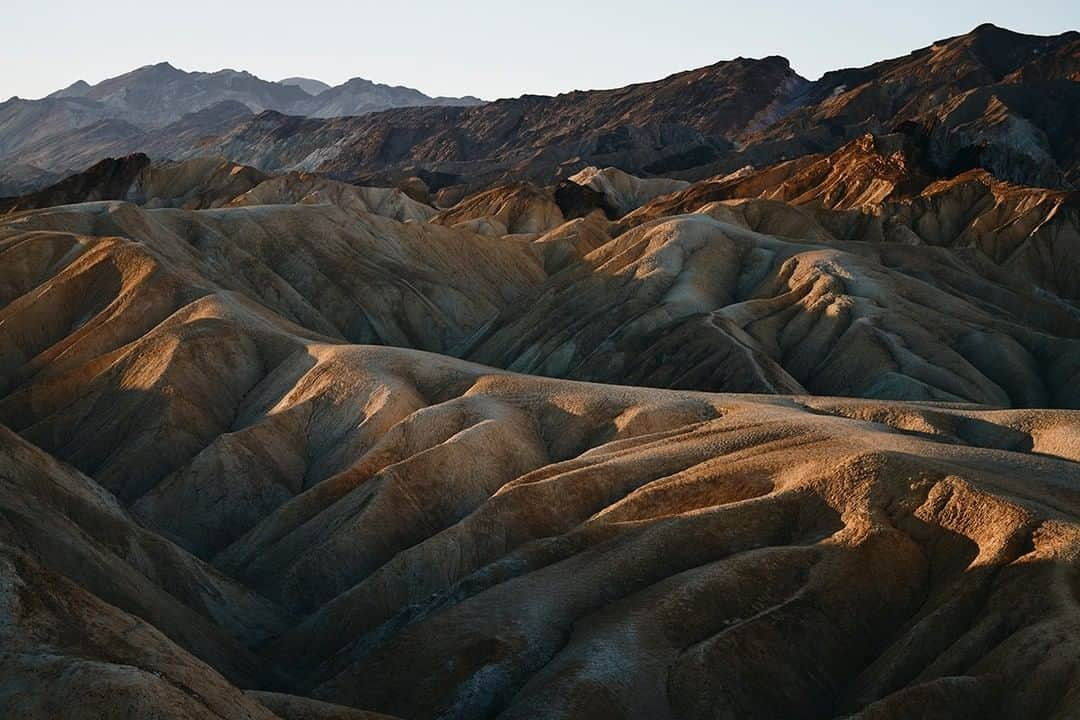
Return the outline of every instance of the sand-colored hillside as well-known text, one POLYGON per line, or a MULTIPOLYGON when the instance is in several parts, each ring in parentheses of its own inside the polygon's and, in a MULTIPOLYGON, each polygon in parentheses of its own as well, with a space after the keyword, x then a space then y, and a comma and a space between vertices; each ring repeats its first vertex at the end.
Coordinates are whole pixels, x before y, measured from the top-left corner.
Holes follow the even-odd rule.
MULTIPOLYGON (((0 455, 41 501, 19 491, 3 496, 7 587, 19 587, 19 609, 6 627, 19 641, 9 668, 28 668, 44 652, 64 684, 41 683, 17 705, 41 713, 100 689, 100 675, 78 674, 72 655, 147 667, 148 657, 163 657, 169 669, 117 676, 142 711, 168 717, 200 716, 188 703, 230 703, 225 717, 261 717, 224 682, 255 655, 252 686, 410 718, 445 717, 821 717, 852 711, 883 718, 945 710, 989 717, 1061 717, 1077 700, 1080 635, 1076 581, 1080 548, 1080 417, 1068 411, 1009 411, 840 399, 715 395, 585 384, 515 375, 413 350, 327 344, 226 296, 197 299, 122 349, 8 396, 1 411, 21 436, 68 460, 97 481, 50 460, 19 460, 37 452, 12 435, 0 436, 0 455), (205 592, 179 592, 175 574, 123 564, 128 542, 95 569, 54 547, 62 541, 84 554, 85 535, 47 530, 52 525, 98 527, 105 519, 134 538, 166 536, 215 567, 218 575, 162 539, 159 553, 220 587, 246 588, 217 598, 208 619, 174 629, 153 598, 164 597, 173 616, 203 612, 205 592), (123 596, 96 578, 137 579, 123 596), (186 687, 184 699, 156 689, 161 679, 186 687), (63 600, 46 607, 27 599, 44 593, 63 600), (107 635, 126 625, 124 651, 107 635), (60 636, 31 628, 72 627, 60 636)), ((98 531, 115 548, 119 535, 109 528, 98 531)))
POLYGON ((492 235, 418 220, 402 222, 338 203, 256 205, 192 211, 100 202, 13 213, 0 223, 0 709, 17 717, 330 719, 373 718, 905 718, 910 717, 1067 718, 1080 700, 1080 411, 1024 407, 1080 405, 1077 317, 1066 301, 1013 278, 990 258, 952 248, 838 240, 803 207, 759 199, 709 203, 695 211, 623 228, 594 212, 541 233, 492 235))
POLYGON ((1041 37, 983 25, 899 57, 804 80, 783 57, 738 58, 624 87, 492 100, 438 97, 355 78, 335 87, 299 76, 274 84, 239 70, 189 73, 160 62, 93 85, 81 80, 42 99, 0 102, 0 230, 0 720, 909 720, 1080 720, 1080 37, 1077 32, 1041 37))
POLYGON ((197 212, 145 210, 123 203, 84 204, 14 215, 0 225, 0 286, 9 305, 0 310, 0 366, 21 384, 57 359, 64 368, 131 341, 194 298, 225 291, 329 339, 427 349, 521 372, 585 380, 711 391, 803 393, 894 399, 964 401, 1000 406, 1080 406, 1080 320, 1067 303, 1016 280, 984 256, 895 243, 840 242, 824 232, 804 241, 806 215, 798 208, 771 200, 750 203, 710 204, 698 213, 654 220, 612 238, 612 226, 597 214, 572 220, 543 235, 497 236, 430 223, 400 222, 329 204, 256 206, 197 212))

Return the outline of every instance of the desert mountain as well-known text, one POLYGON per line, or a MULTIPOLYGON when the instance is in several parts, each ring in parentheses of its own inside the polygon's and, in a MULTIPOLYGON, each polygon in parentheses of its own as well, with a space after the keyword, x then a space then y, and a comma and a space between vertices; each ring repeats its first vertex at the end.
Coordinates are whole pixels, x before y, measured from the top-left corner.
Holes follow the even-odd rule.
POLYGON ((182 115, 226 101, 242 102, 255 112, 271 108, 292 108, 310 99, 309 94, 297 87, 262 80, 248 73, 227 69, 211 73, 184 71, 164 62, 139 68, 93 85, 81 82, 48 97, 66 99, 77 98, 98 103, 109 116, 120 118, 142 127, 159 127, 177 121, 182 115))
MULTIPOLYGON (((983 170, 975 170, 938 180, 921 165, 919 153, 899 135, 877 137, 866 135, 828 155, 811 155, 758 170, 746 170, 701 182, 639 206, 619 220, 623 229, 663 217, 697 211, 715 202, 754 198, 784 201, 800 207, 800 212, 785 213, 789 226, 777 225, 775 212, 758 213, 759 221, 749 220, 756 229, 796 236, 976 249, 1007 271, 1013 279, 1028 282, 1075 303, 1080 297, 1080 202, 1077 192, 1019 186, 999 180, 983 170)), ((758 207, 760 203, 742 204, 746 207, 758 207)))
POLYGON ((337 111, 383 101, 438 103, 361 80, 327 89, 301 77, 270 84, 243 73, 187 73, 159 65, 95 87, 80 82, 44 100, 0 104, 0 187, 16 188, 0 204, 0 716, 38 719, 421 720, 631 718, 1073 719, 1080 704, 1080 212, 1076 195, 1078 34, 1036 38, 984 26, 901 58, 804 81, 781 58, 739 59, 626 88, 504 100, 476 107, 404 107, 352 117, 306 117, 263 108, 277 97, 337 111))
POLYGON ((290 77, 278 81, 280 84, 299 87, 310 95, 315 96, 326 90, 330 89, 332 86, 326 83, 316 79, 301 77, 290 77))
POLYGON ((46 167, 54 170, 41 170, 42 178, 33 186, 41 189, 48 185, 43 179, 48 176, 73 174, 89 168, 105 158, 137 154, 140 147, 153 145, 157 159, 167 159, 172 156, 189 155, 196 157, 209 153, 191 153, 189 149, 222 125, 236 122, 240 118, 251 116, 251 112, 244 104, 234 101, 226 101, 202 110, 186 114, 177 121, 161 128, 144 130, 125 121, 113 118, 100 120, 90 125, 67 130, 57 130, 24 145, 2 160, 18 166, 38 168, 46 167))
POLYGON ((324 118, 360 115, 396 107, 449 106, 462 106, 479 105, 484 102, 478 98, 468 96, 460 98, 444 97, 430 97, 412 88, 379 84, 363 78, 353 78, 340 85, 327 88, 316 94, 315 98, 304 105, 301 114, 312 117, 324 118))
POLYGON ((868 136, 831 155, 687 186, 676 181, 640 180, 614 170, 588 171, 576 177, 604 208, 576 218, 558 193, 523 182, 472 195, 440 213, 393 188, 363 188, 300 172, 270 178, 218 158, 160 164, 141 156, 110 162, 48 190, 11 202, 16 209, 92 200, 129 200, 150 208, 254 207, 248 212, 183 216, 142 212, 124 205, 88 205, 10 216, 9 226, 56 232, 94 226, 96 234, 126 236, 174 256, 177 233, 186 249, 225 241, 246 259, 221 277, 222 259, 210 279, 241 288, 256 303, 270 298, 250 263, 255 257, 294 288, 270 307, 313 331, 357 342, 375 342, 447 353, 515 371, 592 381, 727 392, 805 393, 886 399, 961 401, 1001 406, 1080 407, 1080 314, 1075 307, 1080 216, 1071 193, 1012 187, 976 173, 924 185, 911 182, 898 155, 868 136), (450 226, 474 270, 429 263, 435 237, 452 237, 438 226, 450 226), (394 245, 421 241, 405 261, 377 261, 389 237, 394 245), (321 257, 319 264, 284 262, 294 241, 309 247, 300 257, 321 257), (614 222, 604 215, 672 188, 614 222), (347 246, 368 248, 354 269, 342 254, 347 246), (372 225, 370 214, 422 223, 372 225), (482 286, 501 299, 475 304, 482 286), (334 294, 318 288, 319 276, 333 278, 334 294), (261 236, 284 248, 268 257, 261 236), (371 294, 384 285, 392 293, 376 303, 371 294), (417 268, 427 268, 419 279, 399 284, 417 268), (328 247, 309 244, 319 237, 335 238, 328 247), (848 167, 851 178, 837 181, 839 167, 848 167), (299 290, 298 305, 280 302, 299 290))
POLYGON ((303 116, 353 115, 401 106, 479 104, 478 98, 431 98, 412 88, 384 85, 357 78, 335 88, 326 87, 319 93, 310 92, 325 84, 300 78, 271 83, 244 71, 186 72, 164 63, 142 67, 91 86, 82 80, 41 100, 12 99, 0 104, 0 161, 11 162, 16 155, 23 164, 35 156, 46 171, 67 172, 89 165, 106 154, 167 150, 169 143, 182 141, 175 131, 160 131, 194 113, 214 122, 204 133, 186 139, 185 148, 237 121, 235 106, 239 105, 246 114, 272 110, 303 116), (67 143, 96 149, 98 156, 88 155, 75 162, 64 151, 55 150, 67 143), (102 137, 107 129, 111 144, 103 144, 102 137), (50 151, 40 152, 43 143, 50 151), (209 116, 203 112, 217 107, 209 116))
MULTIPOLYGON (((761 167, 811 154, 828 153, 865 134, 901 134, 920 149, 923 164, 932 174, 946 177, 974 168, 986 169, 1000 179, 1018 184, 1068 188, 1077 177, 1080 141, 1074 117, 1080 102, 1080 83, 1075 78, 1080 42, 1075 32, 1049 37, 1024 35, 992 26, 981 26, 967 35, 946 39, 906 56, 865 67, 832 72, 811 83, 795 74, 783 58, 736 59, 626 88, 568 93, 554 97, 526 96, 469 108, 405 108, 360 117, 302 121, 286 112, 266 112, 219 127, 213 139, 177 152, 213 152, 270 172, 298 169, 385 185, 402 177, 427 173, 441 178, 437 188, 460 183, 472 192, 505 181, 532 181, 546 186, 591 166, 615 166, 636 176, 667 176, 693 180, 729 173, 748 165, 761 167)), ((319 94, 314 100, 329 103, 349 89, 349 84, 319 94)), ((148 137, 145 146, 133 148, 157 156, 162 153, 148 137)), ((306 114, 346 114, 346 106, 306 114)))
POLYGON ((50 98, 81 98, 101 103, 109 114, 143 127, 157 127, 177 121, 182 115, 228 101, 241 102, 253 112, 272 110, 317 117, 331 117, 335 115, 353 115, 401 106, 481 104, 478 98, 433 98, 411 88, 376 83, 360 78, 354 78, 336 87, 308 78, 292 78, 277 82, 264 81, 247 72, 228 69, 210 73, 182 71, 167 63, 158 63, 91 85, 81 81, 48 97, 50 98))
POLYGON ((1076 80, 1080 37, 1074 32, 1049 37, 1024 35, 988 25, 898 58, 862 68, 838 70, 812 82, 798 76, 782 57, 731 60, 655 81, 611 90, 577 91, 553 97, 525 96, 477 106, 475 98, 430 98, 412 89, 379 85, 358 78, 313 96, 296 85, 265 82, 243 72, 185 73, 165 65, 147 67, 94 86, 80 85, 41 101, 12 100, 0 106, 0 158, 52 172, 70 172, 109 155, 143 152, 158 159, 217 154, 271 173, 302 169, 368 185, 389 185, 411 176, 422 176, 433 190, 457 184, 470 192, 510 180, 552 184, 591 166, 614 166, 632 174, 696 180, 815 154, 827 154, 865 134, 900 134, 918 151, 925 170, 941 178, 979 167, 1008 182, 1062 189, 1074 186, 1080 164, 1080 136, 1073 118, 1080 104, 1080 81, 1076 80), (197 136, 178 140, 175 132, 160 132, 161 125, 180 121, 185 113, 237 101, 250 112, 224 114, 197 136), (76 157, 66 147, 98 147, 99 154, 76 157), (55 161, 44 149, 56 144, 55 161), (131 99, 116 90, 131 86, 131 99))
POLYGON ((737 59, 682 73, 657 81, 610 90, 574 92, 554 97, 526 96, 470 107, 400 109, 354 118, 336 118, 320 122, 300 122, 286 114, 267 112, 236 125, 205 146, 239 161, 270 170, 296 167, 343 177, 374 175, 392 179, 414 167, 447 176, 446 185, 464 181, 471 189, 507 176, 546 184, 565 170, 576 173, 581 164, 616 165, 632 172, 665 173, 702 165, 733 149, 733 142, 765 124, 777 111, 804 90, 807 82, 792 71, 784 58, 772 57, 761 60, 737 59))
MULTIPOLYGON (((72 209, 22 215, 4 230, 4 327, 35 358, 5 358, 0 415, 21 435, 0 434, 4 632, 4 707, 33 718, 68 707, 93 708, 89 717, 153 714, 163 717, 333 717, 341 705, 411 718, 576 717, 614 710, 626 716, 711 718, 718 709, 748 717, 815 716, 903 717, 915 708, 997 717, 1061 715, 1078 698, 1075 571, 1080 538, 1076 414, 814 398, 755 398, 584 384, 517 375, 415 350, 356 346, 305 330, 246 295, 191 274, 241 249, 211 240, 229 214, 252 227, 285 209, 202 211, 198 241, 181 211, 102 205, 61 233, 40 224, 72 209), (126 215, 136 225, 160 227, 156 243, 131 242, 114 233, 126 215), (71 292, 94 299, 77 318, 60 312, 71 292)), ((272 252, 267 239, 251 239, 243 251, 272 252)))

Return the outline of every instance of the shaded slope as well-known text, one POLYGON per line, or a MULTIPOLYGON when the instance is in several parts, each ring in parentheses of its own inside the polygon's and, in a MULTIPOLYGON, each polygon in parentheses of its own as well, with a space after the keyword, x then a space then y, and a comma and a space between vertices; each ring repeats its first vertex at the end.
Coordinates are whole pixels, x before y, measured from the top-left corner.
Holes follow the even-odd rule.
MULTIPOLYGON (((93 687, 123 682, 115 712, 261 717, 260 694, 241 697, 235 685, 315 700, 266 697, 269 710, 324 715, 341 705, 406 717, 713 717, 718 710, 745 717, 902 716, 930 707, 989 717, 1050 717, 1070 709, 1078 693, 1080 606, 1075 592, 1080 542, 1080 421, 1075 413, 804 397, 735 396, 590 384, 519 375, 416 350, 346 344, 338 333, 355 301, 381 297, 364 315, 445 348, 515 299, 547 313, 527 292, 541 277, 533 243, 344 213, 330 206, 258 207, 192 213, 106 203, 16 214, 2 224, 0 420, 22 437, 0 432, 5 588, 20 588, 7 625, 6 687, 36 691, 1 695, 4 709, 47 714, 59 701, 93 703, 93 687), (443 279, 416 302, 394 304, 402 267, 443 279), (436 307, 451 318, 444 336, 429 334, 436 307), (471 309, 450 292, 460 282, 473 288, 471 309), (327 295, 325 282, 300 283, 318 270, 342 295, 327 295), (190 689, 181 700, 161 682, 190 689), (46 458, 26 440, 79 469, 46 458)), ((772 238, 703 214, 673 218, 624 233, 553 276, 540 298, 574 285, 589 304, 591 286, 623 282, 632 299, 614 307, 586 304, 585 328, 642 302, 663 322, 690 304, 716 302, 727 338, 759 346, 758 376, 778 384, 798 372, 769 365, 769 338, 814 337, 799 316, 835 324, 833 304, 854 319, 834 358, 834 382, 886 376, 908 393, 923 371, 966 391, 1015 401, 1040 386, 1064 399, 1075 382, 1047 383, 1070 367, 1067 340, 1048 335, 1051 325, 1074 322, 996 282, 979 285, 946 250, 868 244, 827 247, 772 238), (1058 346, 1038 377, 1013 388, 959 361, 947 345, 919 346, 929 333, 956 340, 958 328, 1022 346, 1004 377, 1024 377, 1039 342, 1058 346), (857 343, 890 334, 906 375, 896 375, 857 343), (971 305, 973 296, 1024 317, 1028 330, 971 305), (733 304, 709 293, 742 294, 749 287, 764 296, 733 304), (967 300, 937 288, 967 277, 967 300)), ((544 314, 555 338, 565 329, 563 317, 544 314)))
POLYGON ((196 209, 273 204, 331 204, 350 212, 371 213, 400 220, 428 220, 437 213, 433 208, 413 200, 402 191, 395 188, 358 187, 307 173, 293 173, 272 177, 250 167, 236 164, 221 157, 204 156, 182 161, 153 161, 142 153, 119 158, 107 158, 82 172, 71 175, 53 185, 29 194, 0 200, 0 214, 65 205, 106 200, 120 200, 151 208, 173 207, 187 209, 196 209))
POLYGON ((203 157, 181 162, 153 161, 146 155, 136 154, 118 158, 107 158, 82 172, 74 174, 51 186, 23 196, 0 201, 0 212, 10 212, 105 200, 123 200, 150 207, 182 207, 188 209, 199 209, 221 206, 265 180, 266 176, 253 168, 238 165, 219 157, 203 157))
POLYGON ((427 223, 402 223, 328 205, 260 206, 190 213, 169 210, 143 211, 124 203, 72 206, 11 216, 0 231, 8 267, 2 334, 10 340, 0 362, 21 384, 55 360, 119 347, 192 300, 226 290, 325 337, 445 352, 510 369, 558 377, 705 390, 814 393, 896 399, 936 399, 1013 406, 1075 406, 1080 326, 1071 307, 1014 278, 980 254, 900 244, 840 242, 798 208, 772 201, 707 205, 700 213, 657 220, 611 238, 600 215, 571 221, 543 235, 493 237, 427 223), (118 311, 135 302, 144 303, 140 316, 126 318, 118 311))
MULTIPOLYGON (((148 524, 178 532, 220 523, 272 489, 262 468, 269 462, 302 477, 304 461, 334 459, 336 471, 305 476, 298 491, 214 557, 219 568, 306 616, 262 651, 290 668, 290 692, 409 717, 575 717, 599 711, 659 717, 711 717, 717 708, 751 717, 815 717, 876 706, 909 713, 959 674, 964 690, 947 707, 990 717, 1048 716, 1072 703, 1077 655, 1077 464, 1056 456, 1078 457, 1075 412, 996 412, 858 401, 763 399, 587 385, 504 374, 446 358, 397 349, 310 344, 276 322, 259 329, 240 308, 219 307, 219 345, 233 357, 267 342, 267 332, 294 349, 237 407, 231 427, 135 505, 148 524), (276 427, 294 440, 236 444, 276 427), (191 472, 211 456, 233 470, 200 475, 191 472), (175 491, 185 485, 203 488, 186 498, 175 491), (241 482, 255 495, 235 495, 241 482)), ((168 365, 164 378, 194 372, 210 407, 229 407, 234 380, 200 372, 187 355, 160 356, 153 337, 191 332, 208 321, 204 312, 186 312, 139 342, 136 365, 168 365)), ((140 474, 142 465, 130 452, 139 429, 131 426, 122 434, 99 438, 140 474)), ((168 407, 185 401, 161 384, 143 391, 168 407)), ((159 414, 176 432, 197 427, 167 410, 159 414)))
POLYGON ((629 171, 663 172, 696 166, 716 159, 738 137, 756 126, 805 85, 782 58, 773 57, 760 60, 738 59, 619 89, 567 93, 556 97, 529 96, 492 102, 477 108, 402 109, 360 117, 313 121, 269 112, 228 129, 208 147, 236 160, 265 169, 298 168, 343 178, 376 177, 391 179, 413 174, 417 167, 459 177, 473 190, 504 179, 548 182, 565 167, 568 175, 587 165, 618 165, 629 171))
POLYGON ((805 228, 805 218, 788 205, 708 206, 698 214, 656 220, 626 232, 560 272, 498 317, 468 351, 469 358, 523 372, 658 386, 754 392, 799 392, 899 399, 963 400, 993 404, 1075 406, 1080 326, 1071 310, 1015 282, 986 259, 937 249, 888 244, 793 241, 746 230, 747 226, 782 235, 805 228), (784 227, 792 214, 796 227, 784 227))

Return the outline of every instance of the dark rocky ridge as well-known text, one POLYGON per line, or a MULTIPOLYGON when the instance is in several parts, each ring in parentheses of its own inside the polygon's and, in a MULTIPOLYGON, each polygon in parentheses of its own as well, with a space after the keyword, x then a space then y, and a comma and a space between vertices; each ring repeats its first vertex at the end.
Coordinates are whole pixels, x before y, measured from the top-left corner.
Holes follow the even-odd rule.
POLYGON ((218 79, 226 89, 214 96, 233 104, 203 115, 194 133, 148 128, 111 115, 92 96, 106 91, 83 88, 43 101, 14 101, 0 106, 0 129, 8 126, 7 161, 52 172, 89 166, 102 157, 142 151, 154 157, 179 159, 199 154, 218 154, 269 172, 306 170, 365 185, 393 185, 411 176, 423 177, 433 191, 458 184, 457 196, 507 181, 525 180, 552 185, 589 165, 617 167, 637 175, 700 179, 752 165, 760 167, 810 154, 828 153, 864 134, 902 134, 919 150, 927 172, 940 178, 978 167, 1015 184, 1070 188, 1080 173, 1080 129, 1074 119, 1080 104, 1080 35, 1031 36, 983 25, 967 35, 946 39, 902 57, 859 68, 833 71, 812 83, 796 75, 783 58, 738 59, 623 88, 501 100, 478 107, 408 107, 353 117, 301 117, 372 110, 392 96, 399 105, 440 105, 447 99, 419 97, 412 91, 355 80, 312 96, 297 87, 268 83, 281 91, 301 94, 304 108, 272 103, 265 92, 237 108, 230 98, 256 80, 240 72, 218 79), (323 102, 326 113, 309 104, 323 102))
POLYGON ((392 181, 403 174, 418 174, 418 170, 456 176, 472 189, 508 176, 545 183, 569 175, 588 164, 617 165, 631 171, 670 173, 709 163, 734 150, 733 142, 753 131, 804 89, 807 82, 792 71, 784 58, 774 57, 761 60, 738 59, 674 75, 662 80, 611 90, 575 92, 553 97, 531 96, 497 101, 475 108, 431 108, 401 109, 361 117, 311 121, 268 112, 241 123, 203 146, 260 168, 298 166, 364 182, 392 181))
POLYGON ((1012 183, 1068 188, 1077 179, 1079 130, 1073 119, 1080 104, 1076 67, 1080 50, 1077 32, 1048 37, 1024 35, 983 25, 967 35, 947 39, 903 57, 861 68, 835 71, 812 83, 797 76, 783 58, 739 59, 620 89, 568 93, 554 97, 525 96, 472 108, 410 108, 352 118, 310 121, 272 112, 241 120, 187 152, 210 150, 269 171, 296 167, 370 184, 391 184, 400 178, 427 172, 448 176, 472 191, 509 179, 551 184, 589 165, 614 166, 635 174, 698 179, 750 165, 762 166, 812 153, 830 152, 862 134, 902 133, 922 149, 927 168, 942 177, 979 166, 1012 183))

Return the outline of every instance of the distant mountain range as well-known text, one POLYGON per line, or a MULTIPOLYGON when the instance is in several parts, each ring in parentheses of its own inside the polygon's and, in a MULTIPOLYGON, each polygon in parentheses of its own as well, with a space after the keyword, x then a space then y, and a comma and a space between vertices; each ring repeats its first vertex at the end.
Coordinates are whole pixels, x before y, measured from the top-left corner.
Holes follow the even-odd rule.
MULTIPOLYGON (((434 191, 447 188, 458 195, 517 178, 550 185, 591 166, 614 166, 637 175, 696 180, 833 150, 863 135, 903 134, 909 160, 929 177, 948 177, 969 169, 983 168, 1000 179, 1025 185, 1070 189, 1080 183, 1080 32, 1046 37, 1022 34, 984 24, 965 35, 945 39, 904 56, 863 67, 829 72, 815 82, 799 76, 784 57, 738 58, 650 82, 610 90, 576 91, 552 97, 530 95, 482 104, 475 98, 431 98, 415 90, 354 79, 336 87, 301 77, 271 83, 242 72, 186 73, 166 64, 149 66, 93 86, 80 82, 40 101, 11 100, 0 106, 0 160, 18 171, 8 183, 41 187, 65 173, 90 166, 102 158, 141 152, 155 158, 182 159, 212 153, 271 173, 301 170, 368 184, 394 185, 416 175, 434 191)), ((0 194, 16 194, 5 182, 0 173, 0 194)))
POLYGON ((33 184, 36 179, 85 167, 67 153, 42 153, 42 144, 62 146, 75 130, 86 140, 87 149, 93 153, 104 138, 138 142, 144 133, 170 126, 190 114, 229 102, 233 113, 240 105, 250 114, 271 110, 291 115, 326 118, 338 115, 358 115, 392 108, 431 105, 481 105, 480 98, 430 97, 412 88, 384 85, 356 77, 336 87, 309 78, 291 78, 278 82, 266 81, 246 72, 227 69, 214 72, 187 72, 164 62, 143 67, 93 85, 81 80, 38 100, 10 99, 0 105, 0 160, 23 153, 43 164, 19 162, 20 173, 0 172, 0 194, 9 185, 33 184))
POLYGON ((184 115, 226 101, 240 102, 256 113, 267 110, 312 117, 332 117, 339 114, 355 115, 398 107, 430 105, 478 105, 484 102, 476 97, 431 97, 413 88, 385 85, 361 78, 353 78, 335 87, 311 78, 290 78, 277 82, 263 80, 247 72, 225 69, 215 72, 187 72, 164 62, 155 65, 145 66, 94 85, 81 81, 50 95, 46 99, 77 99, 94 101, 102 106, 105 113, 145 127, 159 127, 177 121, 184 115))

